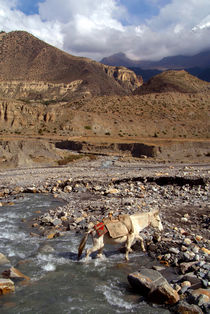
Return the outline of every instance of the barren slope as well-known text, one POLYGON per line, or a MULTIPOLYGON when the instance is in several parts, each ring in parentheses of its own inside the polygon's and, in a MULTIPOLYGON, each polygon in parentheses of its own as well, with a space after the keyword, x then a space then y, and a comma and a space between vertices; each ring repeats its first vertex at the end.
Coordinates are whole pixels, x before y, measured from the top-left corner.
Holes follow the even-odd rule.
POLYGON ((27 82, 34 81, 39 82, 62 83, 69 83, 80 80, 81 82, 80 90, 83 92, 88 91, 92 94, 96 95, 113 94, 125 94, 129 92, 140 85, 139 81, 133 72, 125 69, 117 69, 114 67, 104 66, 101 64, 86 58, 76 57, 62 51, 50 45, 49 45, 26 32, 20 31, 13 32, 0 34, 0 53, 1 57, 0 62, 0 81, 23 81, 27 82))

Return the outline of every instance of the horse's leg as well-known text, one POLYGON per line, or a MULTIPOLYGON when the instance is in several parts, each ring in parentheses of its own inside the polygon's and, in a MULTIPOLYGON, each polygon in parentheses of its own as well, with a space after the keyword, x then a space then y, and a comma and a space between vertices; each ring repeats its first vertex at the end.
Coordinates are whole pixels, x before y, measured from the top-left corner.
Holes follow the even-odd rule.
POLYGON ((135 237, 134 233, 130 233, 132 234, 128 234, 127 238, 126 249, 126 253, 125 258, 128 262, 129 259, 128 256, 129 252, 130 252, 132 251, 131 246, 135 237))
POLYGON ((98 250, 104 249, 103 248, 104 246, 102 237, 104 236, 99 237, 101 238, 93 238, 93 247, 86 250, 86 258, 88 258, 90 254, 98 250))
POLYGON ((103 246, 98 250, 97 257, 100 258, 101 258, 103 254, 103 250, 104 246, 103 246))
POLYGON ((140 242, 141 247, 142 251, 146 252, 144 251, 146 251, 144 244, 144 241, 142 237, 140 235, 136 235, 137 240, 141 241, 140 242))

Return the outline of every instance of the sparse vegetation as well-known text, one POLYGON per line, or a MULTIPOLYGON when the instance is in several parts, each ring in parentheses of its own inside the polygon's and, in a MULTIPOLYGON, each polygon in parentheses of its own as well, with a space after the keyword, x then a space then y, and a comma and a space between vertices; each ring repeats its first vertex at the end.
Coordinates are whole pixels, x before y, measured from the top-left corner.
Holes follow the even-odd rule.
POLYGON ((84 157, 85 156, 81 154, 77 155, 75 154, 71 154, 67 156, 62 159, 57 161, 58 165, 65 165, 76 160, 78 160, 84 157))
POLYGON ((83 127, 85 128, 83 129, 90 130, 91 130, 91 126, 87 125, 83 127))

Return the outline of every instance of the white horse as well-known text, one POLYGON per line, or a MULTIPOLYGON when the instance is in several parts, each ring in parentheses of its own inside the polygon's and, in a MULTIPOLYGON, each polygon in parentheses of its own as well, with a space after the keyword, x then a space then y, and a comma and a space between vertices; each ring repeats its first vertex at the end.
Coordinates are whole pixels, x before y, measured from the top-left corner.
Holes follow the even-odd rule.
POLYGON ((145 227, 151 226, 157 228, 162 232, 163 228, 159 215, 159 213, 157 210, 153 210, 153 211, 141 213, 137 213, 129 216, 132 222, 133 230, 130 234, 128 230, 127 235, 116 238, 111 238, 108 232, 104 234, 99 237, 98 236, 95 229, 93 228, 87 231, 80 243, 78 250, 78 260, 79 260, 88 238, 88 235, 91 234, 92 235, 93 247, 86 250, 86 258, 92 253, 98 251, 97 257, 102 256, 102 252, 105 244, 116 244, 125 243, 126 253, 125 257, 128 261, 128 254, 132 251, 131 246, 137 241, 135 240, 140 240, 142 250, 145 251, 143 239, 139 234, 145 227))

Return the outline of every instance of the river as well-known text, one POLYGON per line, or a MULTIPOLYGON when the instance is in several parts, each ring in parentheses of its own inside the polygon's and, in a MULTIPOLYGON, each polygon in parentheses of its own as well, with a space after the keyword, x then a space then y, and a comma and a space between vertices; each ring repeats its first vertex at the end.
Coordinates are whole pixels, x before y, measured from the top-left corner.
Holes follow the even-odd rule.
POLYGON ((20 281, 15 283, 16 289, 15 293, 0 297, 0 313, 18 314, 27 313, 45 314, 80 313, 102 314, 115 313, 135 313, 148 314, 169 313, 168 311, 157 307, 152 307, 144 302, 140 302, 140 297, 130 290, 127 280, 127 275, 131 272, 138 270, 140 266, 149 266, 152 262, 149 257, 142 253, 135 253, 131 255, 129 262, 124 262, 124 255, 118 252, 117 248, 108 247, 104 250, 105 256, 100 259, 90 257, 86 262, 83 258, 80 262, 77 262, 77 249, 82 236, 73 232, 67 232, 61 237, 48 240, 43 237, 31 237, 30 234, 33 230, 29 222, 35 216, 49 209, 63 204, 63 202, 48 195, 34 194, 26 194, 13 200, 14 205, 0 207, 0 252, 7 256, 12 265, 0 266, 0 272, 13 266, 19 269, 21 272, 30 277, 30 281, 20 281))

